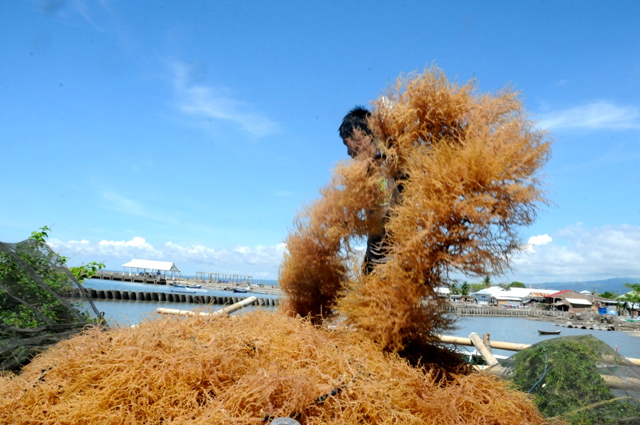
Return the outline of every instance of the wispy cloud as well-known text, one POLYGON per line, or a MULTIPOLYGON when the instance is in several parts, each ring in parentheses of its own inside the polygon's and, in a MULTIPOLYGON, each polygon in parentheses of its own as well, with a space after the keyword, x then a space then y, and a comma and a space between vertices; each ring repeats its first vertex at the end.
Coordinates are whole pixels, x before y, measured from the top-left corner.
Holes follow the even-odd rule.
POLYGON ((171 64, 173 73, 173 85, 180 111, 187 116, 206 119, 228 121, 233 122, 252 135, 258 137, 263 137, 278 131, 279 125, 261 113, 251 111, 252 107, 246 102, 232 97, 225 93, 223 89, 208 86, 191 81, 190 74, 190 67, 182 62, 176 61, 171 64))
POLYGON ((257 278, 270 279, 276 279, 278 270, 285 248, 284 243, 271 246, 258 246, 252 247, 240 246, 217 249, 201 245, 182 245, 171 242, 167 242, 158 246, 153 246, 142 237, 137 236, 127 241, 102 240, 96 243, 85 240, 79 241, 74 240, 66 242, 56 239, 50 239, 48 243, 55 250, 66 256, 71 257, 71 265, 95 260, 105 262, 108 269, 119 270, 122 264, 134 258, 149 259, 161 261, 172 261, 187 274, 194 275, 198 271, 229 273, 251 275, 257 278))
POLYGON ((546 112, 538 116, 540 120, 538 124, 540 128, 552 130, 567 129, 608 130, 619 130, 636 129, 640 128, 640 111, 637 107, 629 105, 625 106, 621 106, 610 102, 602 101, 599 101, 563 110, 546 112))
POLYGON ((147 217, 149 214, 148 208, 142 203, 122 196, 111 192, 103 192, 103 198, 109 201, 111 207, 117 211, 135 215, 147 217))
POLYGON ((112 192, 103 192, 103 198, 108 201, 108 207, 116 211, 140 217, 148 218, 156 221, 176 225, 181 223, 177 218, 170 215, 164 214, 156 208, 151 208, 139 201, 134 200, 112 192))

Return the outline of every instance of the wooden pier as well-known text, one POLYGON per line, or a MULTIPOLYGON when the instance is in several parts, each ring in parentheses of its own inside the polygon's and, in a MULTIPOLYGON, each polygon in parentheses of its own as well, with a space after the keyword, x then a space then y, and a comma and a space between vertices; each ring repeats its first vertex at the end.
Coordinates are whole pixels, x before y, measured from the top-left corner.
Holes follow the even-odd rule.
MULTIPOLYGON (((193 303, 206 305, 211 304, 221 305, 234 304, 246 298, 247 297, 227 296, 218 296, 203 294, 192 293, 187 294, 183 293, 170 293, 146 291, 139 291, 117 290, 113 289, 103 290, 84 288, 85 293, 89 298, 99 300, 145 301, 158 302, 193 303)), ((279 305, 279 298, 265 298, 257 297, 256 305, 261 306, 275 306, 279 305)), ((70 298, 82 298, 81 290, 76 288, 67 296, 70 298)))
POLYGON ((123 272, 117 272, 100 270, 90 279, 119 281, 135 283, 158 284, 165 285, 169 282, 185 281, 189 279, 179 278, 167 278, 163 276, 154 275, 149 273, 141 274, 131 274, 123 272))
POLYGON ((535 308, 508 308, 484 305, 464 304, 450 303, 447 308, 447 312, 459 316, 490 317, 516 317, 565 318, 569 318, 573 313, 558 311, 543 310, 535 308))

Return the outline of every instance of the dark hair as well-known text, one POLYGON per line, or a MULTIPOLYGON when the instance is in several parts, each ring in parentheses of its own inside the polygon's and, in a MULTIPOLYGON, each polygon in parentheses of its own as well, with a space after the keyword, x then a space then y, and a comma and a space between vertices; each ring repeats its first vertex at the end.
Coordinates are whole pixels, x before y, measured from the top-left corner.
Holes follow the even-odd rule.
POLYGON ((372 134, 368 126, 367 119, 370 115, 370 112, 362 106, 356 106, 344 116, 342 123, 339 128, 339 133, 344 143, 353 136, 354 131, 356 128, 361 130, 366 134, 372 134))

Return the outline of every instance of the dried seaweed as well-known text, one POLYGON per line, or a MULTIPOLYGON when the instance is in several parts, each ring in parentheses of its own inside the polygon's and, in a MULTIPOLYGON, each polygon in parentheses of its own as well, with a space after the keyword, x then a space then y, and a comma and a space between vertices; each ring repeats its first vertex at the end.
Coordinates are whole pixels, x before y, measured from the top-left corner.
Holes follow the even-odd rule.
POLYGON ((134 328, 117 328, 107 331, 91 329, 74 338, 56 345, 38 357, 18 375, 0 377, 0 423, 21 424, 216 424, 221 423, 256 424, 267 423, 276 417, 294 417, 303 424, 443 424, 539 424, 544 422, 530 397, 508 387, 504 380, 479 374, 457 375, 446 387, 429 370, 413 367, 396 355, 385 355, 380 348, 357 332, 328 330, 314 326, 308 321, 274 313, 258 311, 237 317, 219 317, 165 318, 144 322, 134 328))
POLYGON ((547 204, 538 171, 548 159, 550 146, 547 133, 534 128, 527 118, 517 93, 506 89, 494 94, 478 94, 473 81, 461 86, 449 81, 438 68, 400 78, 374 105, 368 123, 369 131, 357 133, 345 143, 356 153, 355 160, 339 164, 329 185, 321 191, 322 197, 301 212, 286 242, 288 251, 281 267, 279 281, 288 297, 282 308, 291 314, 311 317, 315 324, 337 316, 381 345, 386 352, 401 353, 414 361, 420 360, 421 351, 435 343, 435 335, 448 330, 453 324, 436 293, 436 288, 448 284, 450 272, 481 276, 503 272, 509 265, 510 256, 524 247, 517 230, 533 222, 541 205, 547 204), (383 260, 375 264, 370 273, 363 273, 356 267, 358 254, 352 247, 364 237, 382 239, 383 260))

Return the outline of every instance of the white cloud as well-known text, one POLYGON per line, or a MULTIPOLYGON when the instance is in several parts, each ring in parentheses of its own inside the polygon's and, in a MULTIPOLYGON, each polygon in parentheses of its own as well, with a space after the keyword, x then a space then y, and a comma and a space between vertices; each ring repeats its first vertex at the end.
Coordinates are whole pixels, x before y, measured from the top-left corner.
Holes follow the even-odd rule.
POLYGON ((528 252, 533 252, 536 245, 545 245, 551 242, 552 242, 552 238, 548 235, 546 234, 542 234, 544 235, 533 236, 529 238, 525 248, 528 252))
POLYGON ((272 246, 261 246, 251 247, 241 246, 230 248, 215 249, 201 245, 189 245, 185 246, 170 242, 154 247, 142 237, 137 236, 127 241, 103 240, 97 243, 92 243, 88 241, 73 241, 64 242, 57 239, 50 239, 48 243, 55 250, 61 254, 71 258, 71 266, 84 262, 93 261, 105 262, 108 270, 120 270, 123 263, 135 258, 174 262, 187 275, 195 275, 196 271, 227 273, 248 275, 264 279, 277 279, 277 273, 285 248, 285 244, 279 244, 272 246))
POLYGON ((111 241, 103 240, 99 242, 100 246, 126 247, 133 247, 145 249, 154 249, 150 244, 148 244, 144 238, 135 236, 132 240, 128 241, 111 241))
POLYGON ((533 236, 529 238, 528 243, 528 244, 533 245, 544 245, 549 243, 552 242, 552 238, 548 235, 546 234, 542 234, 544 235, 533 236))
POLYGON ((640 110, 634 106, 620 106, 610 102, 602 101, 599 101, 560 111, 547 112, 539 116, 540 120, 537 127, 550 130, 567 129, 612 130, 617 130, 636 129, 640 128, 640 110))
POLYGON ((556 281, 583 281, 604 279, 618 277, 640 277, 640 226, 620 225, 618 226, 605 226, 598 228, 586 229, 581 226, 573 226, 556 232, 553 238, 547 235, 533 237, 528 242, 536 241, 535 248, 528 250, 513 258, 512 265, 512 273, 516 280, 533 283, 556 281))
POLYGON ((278 131, 278 125, 264 115, 251 111, 251 106, 224 93, 223 90, 192 82, 189 76, 191 67, 181 62, 177 61, 172 63, 173 75, 173 85, 177 99, 179 108, 182 113, 188 116, 200 118, 231 121, 237 124, 246 131, 256 137, 263 137, 278 131))

